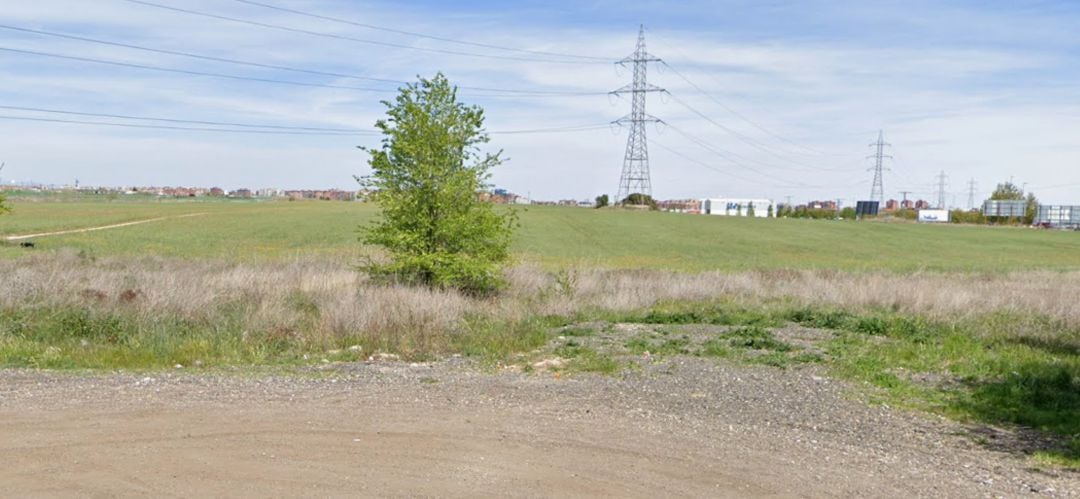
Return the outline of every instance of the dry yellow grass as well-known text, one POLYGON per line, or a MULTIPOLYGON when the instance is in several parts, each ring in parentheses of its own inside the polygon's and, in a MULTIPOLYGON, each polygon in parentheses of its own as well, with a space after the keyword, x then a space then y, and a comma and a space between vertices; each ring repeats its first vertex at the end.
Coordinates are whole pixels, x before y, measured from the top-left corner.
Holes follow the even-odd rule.
POLYGON ((663 301, 697 301, 722 299, 749 304, 785 299, 800 305, 827 305, 857 310, 875 308, 939 318, 960 318, 996 312, 1035 314, 1059 321, 1067 328, 1080 327, 1080 272, 1031 271, 1000 274, 942 273, 849 273, 833 271, 758 271, 731 273, 710 272, 690 274, 664 271, 568 270, 554 273, 523 265, 509 270, 510 289, 497 298, 473 299, 452 291, 371 284, 346 261, 309 258, 260 263, 150 258, 86 260, 72 252, 0 262, 0 309, 12 310, 27 307, 77 307, 135 315, 149 320, 164 316, 209 323, 222 320, 223 310, 238 309, 228 320, 238 320, 250 331, 273 331, 315 340, 359 336, 381 345, 399 344, 404 336, 414 348, 427 349, 469 317, 492 317, 509 323, 533 316, 569 316, 585 310, 638 311, 663 301))

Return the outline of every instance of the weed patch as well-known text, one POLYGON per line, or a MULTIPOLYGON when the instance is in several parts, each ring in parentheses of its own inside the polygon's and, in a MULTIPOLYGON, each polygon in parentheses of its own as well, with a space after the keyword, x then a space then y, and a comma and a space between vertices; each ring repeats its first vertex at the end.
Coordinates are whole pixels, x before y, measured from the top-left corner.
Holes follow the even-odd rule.
POLYGON ((756 325, 766 327, 776 327, 782 324, 781 319, 765 310, 754 310, 728 303, 699 303, 671 302, 658 305, 640 315, 632 315, 624 321, 647 324, 671 324, 676 325, 697 324, 720 325, 756 325))
POLYGON ((648 352, 652 355, 664 356, 683 355, 691 354, 691 342, 688 336, 684 336, 673 338, 667 338, 662 335, 656 342, 647 336, 638 336, 626 342, 625 347, 632 353, 638 355, 648 352))
POLYGON ((580 345, 572 340, 555 349, 555 354, 569 361, 565 369, 572 372, 587 372, 603 374, 613 374, 621 368, 620 363, 609 355, 599 353, 595 349, 580 345))

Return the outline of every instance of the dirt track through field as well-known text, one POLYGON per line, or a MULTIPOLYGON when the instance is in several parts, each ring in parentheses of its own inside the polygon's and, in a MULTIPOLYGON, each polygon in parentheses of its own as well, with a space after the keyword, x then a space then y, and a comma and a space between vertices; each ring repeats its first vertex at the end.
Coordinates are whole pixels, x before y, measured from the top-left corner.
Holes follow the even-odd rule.
POLYGON ((359 363, 333 367, 327 378, 184 375, 59 375, 33 371, 0 371, 0 479, 6 496, 378 496, 859 497, 960 497, 1080 494, 1080 474, 1055 471, 1033 472, 1022 456, 988 450, 964 438, 961 426, 923 415, 870 406, 849 398, 846 385, 821 377, 816 370, 782 370, 678 360, 651 364, 641 372, 614 377, 495 374, 450 364, 359 363))
POLYGON ((24 235, 7 236, 4 239, 8 241, 16 241, 37 238, 70 234, 82 233, 126 227, 154 222, 167 220, 193 217, 206 215, 208 213, 194 213, 182 215, 163 217, 159 217, 116 224, 86 228, 64 230, 24 235))

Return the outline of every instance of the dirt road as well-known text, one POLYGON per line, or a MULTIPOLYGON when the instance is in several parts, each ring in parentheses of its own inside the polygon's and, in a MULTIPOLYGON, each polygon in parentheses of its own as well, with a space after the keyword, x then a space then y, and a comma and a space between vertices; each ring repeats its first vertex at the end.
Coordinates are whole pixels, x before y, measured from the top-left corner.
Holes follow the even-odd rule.
POLYGON ((784 370, 684 359, 657 362, 617 377, 584 376, 555 378, 552 374, 485 373, 458 359, 435 364, 371 363, 341 365, 319 378, 200 375, 76 375, 14 370, 0 371, 0 478, 4 495, 181 496, 672 496, 745 497, 794 496, 961 497, 1080 494, 1080 474, 1031 471, 1027 460, 972 444, 961 426, 932 417, 868 405, 851 397, 851 387, 826 378, 813 367, 784 370))

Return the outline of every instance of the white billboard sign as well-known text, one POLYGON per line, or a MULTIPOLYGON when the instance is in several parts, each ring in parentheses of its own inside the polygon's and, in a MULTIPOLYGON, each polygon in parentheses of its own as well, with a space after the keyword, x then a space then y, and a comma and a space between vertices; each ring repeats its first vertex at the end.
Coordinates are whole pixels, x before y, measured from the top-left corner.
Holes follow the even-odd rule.
POLYGON ((918 211, 918 221, 921 223, 948 223, 950 220, 950 214, 948 210, 932 209, 918 211))

